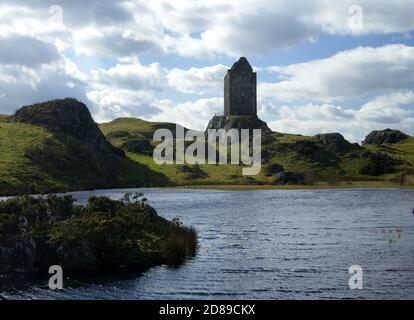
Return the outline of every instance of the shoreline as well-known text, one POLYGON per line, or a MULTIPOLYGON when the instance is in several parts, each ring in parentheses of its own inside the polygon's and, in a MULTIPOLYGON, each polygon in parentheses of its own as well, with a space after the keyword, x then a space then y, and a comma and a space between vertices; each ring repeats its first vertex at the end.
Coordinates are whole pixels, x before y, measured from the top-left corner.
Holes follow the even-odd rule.
POLYGON ((410 185, 402 186, 396 183, 391 183, 372 181, 366 181, 364 182, 359 182, 343 183, 331 184, 322 182, 311 185, 187 185, 183 186, 163 187, 159 187, 162 188, 187 189, 196 189, 219 190, 316 190, 339 189, 414 189, 414 185, 410 185))
POLYGON ((0 200, 3 198, 7 198, 24 195, 35 195, 58 194, 64 194, 78 192, 114 190, 143 189, 194 189, 217 190, 295 190, 317 190, 340 189, 414 189, 414 185, 401 185, 397 183, 393 183, 377 181, 360 181, 356 182, 347 182, 331 184, 327 182, 320 182, 310 185, 261 185, 217 184, 206 184, 184 185, 160 186, 154 186, 150 187, 146 186, 128 187, 99 188, 95 189, 75 190, 64 190, 60 191, 56 190, 48 192, 29 194, 25 193, 7 194, 4 195, 0 194, 0 200))

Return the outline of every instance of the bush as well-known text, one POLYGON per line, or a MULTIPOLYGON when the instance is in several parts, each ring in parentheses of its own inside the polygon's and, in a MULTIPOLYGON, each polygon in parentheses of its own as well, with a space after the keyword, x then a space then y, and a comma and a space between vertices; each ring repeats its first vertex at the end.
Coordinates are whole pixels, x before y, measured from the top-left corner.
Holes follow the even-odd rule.
POLYGON ((266 174, 267 176, 271 176, 279 173, 284 171, 284 167, 283 166, 276 163, 273 163, 268 166, 266 170, 266 174))
POLYGON ((383 153, 378 152, 374 153, 369 152, 364 155, 367 160, 366 164, 361 167, 360 173, 365 175, 378 176, 386 174, 395 172, 395 166, 401 164, 401 161, 396 160, 387 155, 383 153))

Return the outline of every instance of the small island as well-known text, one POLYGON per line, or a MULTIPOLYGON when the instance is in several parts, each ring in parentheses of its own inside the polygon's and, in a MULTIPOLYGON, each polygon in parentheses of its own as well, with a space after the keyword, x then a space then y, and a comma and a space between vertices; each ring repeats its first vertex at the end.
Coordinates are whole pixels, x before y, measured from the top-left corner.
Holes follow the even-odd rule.
POLYGON ((18 272, 23 273, 46 272, 51 265, 59 265, 66 271, 75 271, 108 272, 115 273, 123 271, 130 272, 143 271, 151 267, 164 264, 173 266, 183 263, 185 259, 195 255, 197 247, 197 234, 193 228, 183 226, 179 219, 167 220, 159 216, 154 208, 149 205, 141 193, 127 194, 120 200, 112 200, 106 197, 91 196, 86 205, 76 205, 74 197, 67 195, 63 196, 51 195, 44 197, 22 196, 0 201, 0 272, 18 272))

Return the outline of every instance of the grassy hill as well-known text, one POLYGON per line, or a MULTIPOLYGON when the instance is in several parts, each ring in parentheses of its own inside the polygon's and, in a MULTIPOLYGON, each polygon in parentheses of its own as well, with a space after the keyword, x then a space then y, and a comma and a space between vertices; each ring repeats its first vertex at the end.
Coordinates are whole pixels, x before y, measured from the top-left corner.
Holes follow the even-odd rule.
POLYGON ((9 117, 0 117, 0 186, 1 194, 13 193, 19 190, 31 191, 43 189, 43 185, 59 185, 50 181, 51 177, 47 173, 43 172, 26 156, 26 152, 31 149, 41 148, 44 142, 51 138, 52 134, 45 129, 41 127, 33 125, 13 122, 9 117))
POLYGON ((157 172, 150 172, 147 167, 129 159, 122 150, 114 147, 108 142, 94 121, 85 105, 73 99, 51 101, 23 108, 17 111, 14 116, 0 116, 0 195, 7 195, 27 193, 38 193, 132 186, 141 186, 164 185, 168 183, 168 179, 157 172))
MULTIPOLYGON (((376 143, 374 138, 380 136, 382 140, 386 131, 375 132, 373 143, 368 143, 363 146, 349 143, 340 134, 324 134, 311 137, 273 132, 268 132, 262 135, 262 170, 258 176, 250 177, 242 176, 242 165, 158 165, 154 163, 152 156, 155 145, 151 138, 157 129, 166 128, 174 132, 177 125, 170 123, 150 122, 133 118, 120 118, 110 122, 98 125, 94 122, 86 106, 72 98, 52 101, 21 108, 12 116, 0 115, 0 195, 6 195, 123 187, 185 186, 210 185, 259 185, 294 184, 298 181, 286 181, 286 176, 301 176, 304 183, 317 186, 323 183, 331 185, 364 181, 414 185, 414 136, 394 143, 376 143)), ((393 131, 393 138, 404 136, 393 131)))
POLYGON ((351 144, 338 134, 332 134, 318 135, 313 137, 272 132, 262 135, 262 157, 264 161, 260 175, 253 177, 244 177, 241 173, 242 167, 238 165, 211 165, 207 164, 196 166, 168 165, 158 165, 153 162, 152 155, 153 142, 151 141, 154 131, 159 128, 167 128, 174 131, 176 125, 169 123, 158 123, 148 122, 140 119, 120 118, 111 122, 99 125, 102 131, 114 146, 124 149, 128 157, 137 163, 144 164, 152 171, 158 172, 168 178, 170 183, 176 185, 203 185, 274 184, 277 174, 273 168, 281 167, 285 172, 300 172, 304 174, 306 183, 312 184, 322 182, 333 184, 344 182, 366 181, 387 182, 399 182, 398 178, 401 172, 410 172, 414 168, 412 138, 396 144, 375 146, 367 145, 363 147, 356 144, 351 144), (135 150, 128 148, 131 144, 143 146, 147 146, 146 150, 141 149, 135 150))

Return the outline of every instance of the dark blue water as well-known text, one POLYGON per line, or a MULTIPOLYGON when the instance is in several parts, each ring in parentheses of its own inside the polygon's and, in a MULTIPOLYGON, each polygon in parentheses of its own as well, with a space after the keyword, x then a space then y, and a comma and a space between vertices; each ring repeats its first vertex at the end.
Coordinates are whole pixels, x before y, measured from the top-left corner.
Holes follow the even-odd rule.
MULTIPOLYGON (((414 190, 291 190, 223 191, 164 189, 141 189, 161 215, 170 219, 177 216, 187 225, 192 225, 198 230, 200 247, 197 256, 177 269, 162 266, 154 268, 143 274, 120 279, 65 279, 65 290, 55 293, 47 289, 45 281, 35 281, 13 280, 11 288, 0 288, 1 295, 10 298, 54 299, 217 299, 292 299, 349 298, 414 299, 414 216, 412 212, 414 205, 414 190), (352 265, 360 265, 363 270, 363 290, 350 290, 348 268, 352 265)), ((93 194, 107 195, 118 199, 126 190, 72 193, 81 203, 93 194)))

